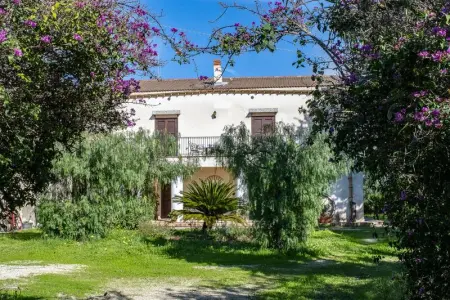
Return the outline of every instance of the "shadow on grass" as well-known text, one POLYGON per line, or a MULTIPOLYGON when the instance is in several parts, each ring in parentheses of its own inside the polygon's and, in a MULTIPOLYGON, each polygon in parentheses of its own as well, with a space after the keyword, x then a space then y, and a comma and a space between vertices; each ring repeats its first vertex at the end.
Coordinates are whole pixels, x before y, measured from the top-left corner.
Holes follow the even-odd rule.
POLYGON ((264 299, 353 299, 357 300, 362 299, 374 299, 397 300, 403 299, 406 292, 405 287, 402 282, 397 279, 392 279, 392 276, 398 269, 395 263, 388 262, 384 262, 377 265, 370 266, 347 263, 337 265, 333 268, 324 268, 315 270, 298 277, 294 280, 286 278, 281 278, 277 289, 265 291, 258 296, 264 299))
MULTIPOLYGON (((257 244, 249 242, 230 241, 226 242, 216 241, 207 235, 190 231, 192 232, 178 232, 176 236, 170 239, 160 238, 147 240, 147 243, 163 248, 163 253, 173 258, 181 259, 191 263, 202 265, 204 264, 219 268, 232 268, 234 267, 251 271, 253 273, 262 273, 269 276, 274 275, 293 275, 298 274, 308 269, 333 265, 336 270, 332 271, 339 275, 345 275, 346 270, 356 270, 361 266, 373 261, 356 257, 354 262, 348 263, 349 266, 339 262, 331 260, 313 260, 321 258, 321 251, 316 249, 303 248, 298 254, 292 255, 286 255, 267 250, 261 250, 257 244)), ((376 249, 372 249, 374 255, 391 255, 391 253, 376 249)))
POLYGON ((3 293, 0 289, 0 300, 43 300, 44 298, 32 296, 24 296, 19 294, 11 293, 3 293))
POLYGON ((394 282, 390 278, 393 268, 392 263, 384 262, 374 266, 370 266, 353 263, 340 263, 333 261, 322 265, 306 263, 296 269, 284 270, 279 268, 251 270, 255 271, 253 284, 234 286, 221 285, 211 281, 214 288, 208 285, 188 288, 167 287, 158 291, 172 299, 233 299, 237 300, 244 299, 350 299, 358 300, 363 299, 381 299, 398 300, 402 299, 403 292, 398 282, 394 282))
POLYGON ((19 232, 7 233, 7 236, 12 239, 19 240, 36 240, 44 238, 42 232, 36 231, 32 230, 34 231, 23 231, 19 232))

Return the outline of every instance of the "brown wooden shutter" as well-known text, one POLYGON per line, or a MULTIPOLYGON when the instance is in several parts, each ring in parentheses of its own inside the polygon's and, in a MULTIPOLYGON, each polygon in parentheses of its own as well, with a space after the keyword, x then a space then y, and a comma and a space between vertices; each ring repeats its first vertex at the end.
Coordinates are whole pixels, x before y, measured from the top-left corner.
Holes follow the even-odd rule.
POLYGON ((275 116, 253 116, 252 119, 252 126, 251 130, 252 134, 256 136, 265 134, 273 132, 275 127, 275 116))
POLYGON ((266 116, 268 117, 263 117, 262 124, 262 133, 264 134, 273 133, 274 131, 275 121, 275 117, 273 116, 266 116))
POLYGON ((160 133, 164 133, 165 131, 165 119, 156 119, 156 131, 160 133))
POLYGON ((252 117, 252 122, 251 129, 252 135, 256 135, 254 136, 260 135, 262 134, 262 130, 263 122, 262 117, 252 117))
POLYGON ((171 134, 175 136, 178 136, 178 119, 176 118, 157 118, 155 121, 155 127, 157 132, 171 134))
POLYGON ((178 134, 177 125, 177 119, 166 119, 166 127, 167 133, 171 134, 175 136, 179 135, 178 134))

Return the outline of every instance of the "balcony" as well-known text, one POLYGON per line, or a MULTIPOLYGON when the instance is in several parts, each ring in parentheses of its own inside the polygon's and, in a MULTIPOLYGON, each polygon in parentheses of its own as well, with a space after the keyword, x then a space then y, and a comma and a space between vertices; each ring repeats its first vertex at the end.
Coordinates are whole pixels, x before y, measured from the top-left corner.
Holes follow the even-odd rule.
POLYGON ((216 146, 220 139, 219 135, 214 137, 178 137, 176 138, 178 146, 176 151, 168 151, 171 153, 167 156, 195 157, 215 157, 215 150, 216 146))

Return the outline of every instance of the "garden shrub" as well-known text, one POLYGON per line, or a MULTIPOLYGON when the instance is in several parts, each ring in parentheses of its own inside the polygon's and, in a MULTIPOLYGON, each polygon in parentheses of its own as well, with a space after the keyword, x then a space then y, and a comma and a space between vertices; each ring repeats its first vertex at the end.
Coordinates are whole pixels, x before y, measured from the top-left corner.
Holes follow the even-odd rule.
POLYGON ((213 230, 209 233, 216 241, 225 242, 246 242, 250 243, 252 242, 256 242, 254 238, 254 229, 250 227, 246 227, 229 225, 227 226, 219 227, 213 230))
POLYGON ((172 229, 166 226, 162 226, 150 221, 144 221, 139 224, 138 228, 139 232, 144 238, 152 240, 161 238, 166 239, 170 237, 172 235, 173 231, 172 229))
POLYGON ((255 237, 262 246, 285 251, 297 251, 306 240, 309 234, 314 228, 323 207, 323 195, 327 193, 331 183, 339 177, 345 170, 339 165, 329 162, 332 154, 329 146, 325 142, 323 137, 319 137, 312 143, 308 142, 308 131, 294 126, 278 123, 269 134, 262 136, 252 136, 244 124, 227 127, 216 150, 217 159, 232 172, 235 177, 240 177, 247 186, 251 218, 254 223, 255 237))
POLYGON ((163 184, 168 183, 179 175, 188 176, 194 171, 196 166, 195 162, 184 164, 180 162, 169 162, 166 158, 167 143, 171 138, 151 135, 144 131, 133 133, 122 133, 86 136, 74 153, 66 152, 59 160, 55 161, 53 171, 57 180, 40 199, 37 212, 38 221, 41 225, 44 232, 49 235, 75 239, 82 239, 92 235, 104 237, 112 228, 126 229, 136 229, 139 223, 145 220, 153 219, 156 207, 157 189, 157 182, 163 184))

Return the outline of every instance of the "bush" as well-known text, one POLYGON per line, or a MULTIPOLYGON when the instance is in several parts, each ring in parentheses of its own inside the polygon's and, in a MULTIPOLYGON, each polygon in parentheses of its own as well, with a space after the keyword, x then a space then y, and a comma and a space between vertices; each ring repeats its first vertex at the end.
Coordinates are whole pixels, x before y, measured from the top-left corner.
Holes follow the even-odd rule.
POLYGON ((76 201, 69 200, 57 201, 43 197, 37 210, 37 217, 43 231, 47 236, 79 240, 83 240, 93 236, 100 237, 105 237, 111 229, 115 228, 128 229, 136 229, 140 222, 153 218, 154 203, 142 198, 116 199, 90 198, 82 197, 76 201))
POLYGON ((219 162, 230 170, 236 178, 240 177, 247 187, 250 212, 256 232, 255 236, 262 246, 288 252, 298 250, 315 226, 323 207, 322 195, 326 194, 331 182, 335 180, 343 173, 341 167, 330 162, 332 154, 330 149, 321 136, 312 143, 308 143, 308 131, 289 125, 279 123, 273 129, 271 134, 257 137, 251 135, 245 124, 227 127, 216 150, 216 156, 219 162))
POLYGON ((108 223, 108 210, 101 206, 92 205, 88 199, 84 198, 76 203, 69 201, 55 201, 47 199, 42 199, 38 208, 37 213, 38 220, 42 227, 41 228, 45 234, 51 237, 60 237, 69 239, 80 240, 88 239, 92 235, 103 237, 107 234, 109 228, 108 223))
POLYGON ((151 239, 158 239, 162 238, 165 239, 169 238, 172 234, 173 230, 165 226, 161 226, 154 223, 150 221, 144 221, 146 222, 141 222, 138 227, 138 229, 140 233, 144 238, 151 239))
POLYGON ((195 169, 195 165, 191 164, 186 165, 181 162, 168 162, 165 153, 175 141, 168 138, 161 139, 161 136, 153 136, 144 131, 140 131, 136 133, 124 133, 101 135, 90 135, 83 140, 74 153, 67 152, 58 160, 54 162, 53 172, 57 180, 39 200, 38 211, 38 222, 42 224, 42 229, 47 235, 76 239, 83 239, 93 235, 103 237, 113 228, 124 229, 136 229, 139 223, 145 220, 153 219, 156 206, 156 182, 168 183, 174 178, 180 175, 189 176, 195 169))
POLYGON ((210 232, 210 234, 214 240, 222 242, 254 242, 254 232, 253 228, 246 227, 230 226, 223 226, 225 227, 220 227, 210 232))

